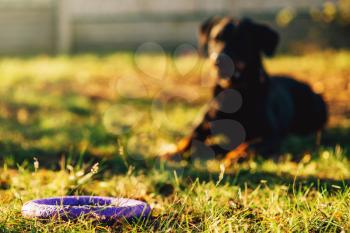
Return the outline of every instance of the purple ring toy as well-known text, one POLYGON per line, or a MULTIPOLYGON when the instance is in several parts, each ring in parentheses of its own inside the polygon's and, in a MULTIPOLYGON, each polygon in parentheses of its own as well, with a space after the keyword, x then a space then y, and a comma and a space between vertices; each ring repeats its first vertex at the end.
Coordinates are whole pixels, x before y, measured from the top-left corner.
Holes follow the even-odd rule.
POLYGON ((132 199, 107 197, 91 196, 66 196, 62 197, 57 197, 33 200, 25 203, 22 208, 22 214, 24 217, 31 218, 46 219, 59 218, 63 220, 67 220, 76 219, 82 216, 98 220, 104 222, 114 222, 123 219, 134 219, 148 217, 151 211, 150 206, 144 202, 132 199))

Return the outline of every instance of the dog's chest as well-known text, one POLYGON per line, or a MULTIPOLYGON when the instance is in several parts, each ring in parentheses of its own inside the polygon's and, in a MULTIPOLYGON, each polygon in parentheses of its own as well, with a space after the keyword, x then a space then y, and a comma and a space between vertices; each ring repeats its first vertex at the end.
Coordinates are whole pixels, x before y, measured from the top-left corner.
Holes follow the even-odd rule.
POLYGON ((257 122, 263 115, 266 108, 266 98, 267 96, 264 90, 260 89, 244 90, 229 88, 225 89, 221 89, 217 94, 211 103, 210 109, 214 114, 214 118, 223 118, 236 120, 243 123, 251 123, 251 121, 257 122))
POLYGON ((224 89, 220 88, 215 89, 216 94, 209 107, 209 121, 214 121, 223 119, 236 121, 244 127, 247 141, 265 134, 269 125, 268 115, 266 110, 268 103, 268 88, 264 87, 250 87, 245 89, 231 88, 224 89))

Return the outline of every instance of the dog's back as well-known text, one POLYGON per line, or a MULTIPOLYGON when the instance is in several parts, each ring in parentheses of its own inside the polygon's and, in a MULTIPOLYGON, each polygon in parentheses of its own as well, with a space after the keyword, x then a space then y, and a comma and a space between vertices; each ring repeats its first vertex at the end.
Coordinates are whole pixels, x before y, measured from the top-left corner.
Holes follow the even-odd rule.
POLYGON ((283 77, 276 76, 271 78, 271 82, 273 82, 284 87, 290 93, 293 100, 294 115, 290 130, 291 133, 301 135, 306 135, 317 131, 323 128, 327 121, 328 115, 327 106, 322 97, 311 90, 310 86, 302 82, 295 80, 291 78, 283 77))

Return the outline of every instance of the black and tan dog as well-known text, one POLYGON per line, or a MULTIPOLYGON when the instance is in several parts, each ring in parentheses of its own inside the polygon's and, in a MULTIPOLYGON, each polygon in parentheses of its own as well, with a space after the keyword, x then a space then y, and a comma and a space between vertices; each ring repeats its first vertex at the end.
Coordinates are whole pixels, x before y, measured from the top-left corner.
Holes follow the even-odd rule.
POLYGON ((305 135, 319 131, 325 126, 327 119, 327 107, 321 96, 313 92, 308 85, 288 77, 270 76, 266 73, 262 63, 262 55, 272 56, 280 38, 277 33, 267 26, 256 23, 248 19, 238 20, 226 17, 214 17, 206 21, 201 25, 199 33, 199 44, 204 54, 213 62, 217 76, 217 80, 213 95, 213 100, 201 123, 194 129, 190 136, 182 140, 178 145, 177 151, 166 155, 166 158, 171 159, 189 153, 191 146, 196 141, 207 143, 209 138, 218 134, 224 134, 228 140, 225 145, 218 144, 210 145, 216 156, 225 156, 227 163, 244 155, 247 148, 251 149, 264 156, 268 156, 278 151, 281 142, 288 134, 305 135))

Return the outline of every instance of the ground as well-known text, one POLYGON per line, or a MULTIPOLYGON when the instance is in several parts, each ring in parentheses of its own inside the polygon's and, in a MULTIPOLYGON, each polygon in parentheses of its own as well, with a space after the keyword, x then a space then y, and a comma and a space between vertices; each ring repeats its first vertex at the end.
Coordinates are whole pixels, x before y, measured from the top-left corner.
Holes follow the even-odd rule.
POLYGON ((82 55, 49 57, 45 56, 14 58, 1 58, 0 66, 0 232, 107 232, 111 231, 140 232, 158 231, 163 232, 248 232, 345 232, 350 230, 350 179, 350 107, 348 103, 350 96, 350 51, 326 51, 303 55, 281 55, 265 61, 268 72, 272 74, 286 74, 310 83, 315 91, 322 93, 328 103, 331 116, 320 147, 315 146, 315 137, 299 138, 291 137, 285 142, 279 161, 254 157, 229 169, 224 169, 220 162, 209 158, 205 161, 195 160, 189 163, 164 163, 158 161, 157 156, 172 147, 172 143, 189 133, 200 117, 210 96, 210 88, 213 82, 207 63, 193 55, 174 57, 170 55, 121 53, 102 55, 82 55), (130 222, 123 221, 112 226, 84 219, 72 222, 47 221, 43 222, 22 218, 20 210, 23 203, 31 199, 74 194, 132 197, 148 202, 152 208, 152 216, 146 220, 130 222))

